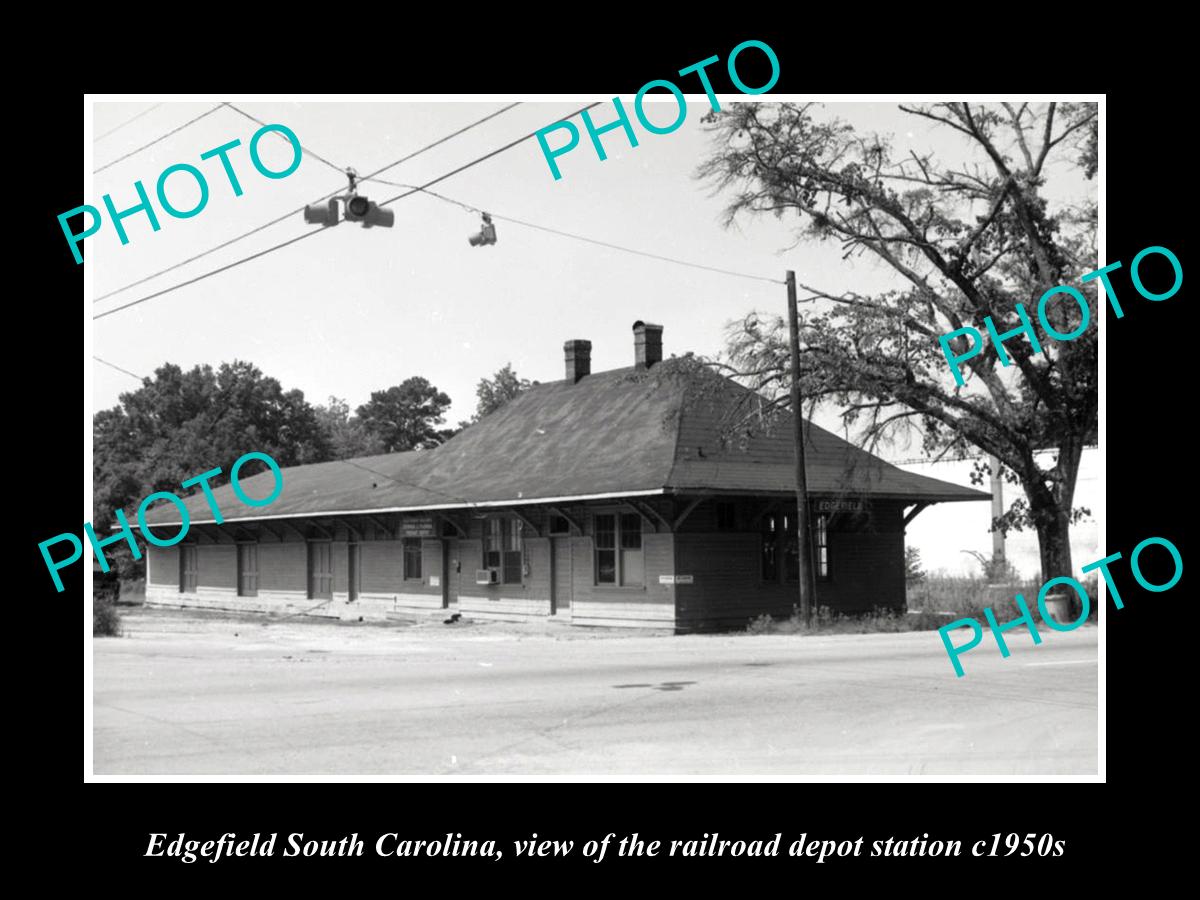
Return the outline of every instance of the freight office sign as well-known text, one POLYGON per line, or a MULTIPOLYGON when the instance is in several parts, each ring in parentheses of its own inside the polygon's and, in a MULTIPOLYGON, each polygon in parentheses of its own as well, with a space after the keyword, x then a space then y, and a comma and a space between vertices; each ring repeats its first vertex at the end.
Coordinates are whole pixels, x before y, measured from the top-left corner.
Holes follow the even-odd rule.
POLYGON ((401 535, 404 537, 435 537, 433 519, 429 516, 419 517, 405 518, 401 524, 401 535))

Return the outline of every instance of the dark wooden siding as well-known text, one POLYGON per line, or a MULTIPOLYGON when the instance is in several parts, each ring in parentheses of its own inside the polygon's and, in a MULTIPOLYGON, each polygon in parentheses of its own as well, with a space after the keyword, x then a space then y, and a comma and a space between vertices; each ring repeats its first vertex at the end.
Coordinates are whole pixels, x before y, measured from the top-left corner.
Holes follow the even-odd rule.
POLYGON ((833 519, 830 540, 831 581, 818 584, 818 605, 829 605, 834 611, 848 613, 869 611, 876 608, 903 609, 905 605, 904 540, 901 505, 894 503, 876 503, 868 521, 846 523, 845 530, 839 530, 839 519, 833 519))
MULTIPOLYGON (((693 575, 694 584, 676 586, 678 630, 684 631, 741 628, 758 616, 788 617, 799 603, 797 583, 763 581, 761 569, 761 534, 753 519, 765 504, 762 500, 742 499, 738 502, 737 529, 753 529, 715 532, 715 503, 709 500, 697 507, 676 536, 676 574, 693 575)), ((904 603, 904 561, 901 505, 893 502, 876 502, 869 513, 857 516, 839 515, 831 519, 829 537, 831 580, 818 583, 816 605, 828 607, 833 613, 856 613, 883 607, 902 610, 904 603)))

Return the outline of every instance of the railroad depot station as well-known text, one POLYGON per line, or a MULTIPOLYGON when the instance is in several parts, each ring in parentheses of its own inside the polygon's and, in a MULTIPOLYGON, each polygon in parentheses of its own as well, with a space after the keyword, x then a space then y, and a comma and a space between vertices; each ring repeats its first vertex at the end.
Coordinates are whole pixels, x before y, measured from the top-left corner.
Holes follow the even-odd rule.
MULTIPOLYGON (((688 357, 662 359, 662 327, 635 323, 633 367, 591 373, 589 341, 566 342, 564 380, 536 385, 435 449, 284 468, 282 493, 269 506, 254 508, 237 501, 229 484, 213 491, 224 520, 219 526, 202 492, 184 498, 192 522, 185 541, 172 547, 147 546, 147 602, 153 604, 304 614, 370 620, 449 610, 470 618, 554 617, 578 625, 643 626, 689 631, 741 627, 758 615, 789 616, 798 602, 792 421, 784 413, 764 425, 759 396, 688 357)), ((990 499, 983 492, 903 471, 814 425, 804 424, 817 605, 846 613, 905 605, 904 529, 908 521, 931 503, 990 499)), ((276 477, 269 470, 240 482, 251 497, 270 496, 276 477)), ((179 511, 169 503, 149 511, 150 526, 179 523, 179 511)))

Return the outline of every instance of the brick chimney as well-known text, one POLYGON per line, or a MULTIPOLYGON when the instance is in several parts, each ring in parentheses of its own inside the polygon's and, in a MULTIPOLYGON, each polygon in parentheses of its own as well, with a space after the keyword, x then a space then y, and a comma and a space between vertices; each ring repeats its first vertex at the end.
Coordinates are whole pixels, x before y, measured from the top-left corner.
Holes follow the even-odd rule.
POLYGON ((575 384, 584 377, 590 374, 590 356, 592 344, 587 340, 576 339, 564 342, 565 362, 565 378, 575 384))
POLYGON ((662 338, 663 326, 646 323, 640 320, 633 324, 635 356, 635 366, 639 369, 647 369, 662 361, 662 338))

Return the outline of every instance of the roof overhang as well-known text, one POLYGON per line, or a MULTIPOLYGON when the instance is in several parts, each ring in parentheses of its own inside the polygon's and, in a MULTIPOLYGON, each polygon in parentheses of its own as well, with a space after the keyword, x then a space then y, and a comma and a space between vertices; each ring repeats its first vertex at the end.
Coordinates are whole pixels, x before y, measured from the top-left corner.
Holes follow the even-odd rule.
MULTIPOLYGON (((764 496, 785 498, 795 496, 795 490, 758 490, 696 487, 698 488, 668 488, 573 495, 522 497, 469 503, 450 503, 442 504, 305 511, 251 516, 223 516, 223 523, 230 523, 343 516, 511 507, 528 505, 603 500, 616 500, 627 497, 639 497, 668 495, 764 496)), ((964 496, 956 494, 915 496, 904 493, 880 493, 858 494, 852 492, 810 491, 810 497, 853 497, 857 499, 896 501, 910 504, 990 500, 990 495, 974 490, 974 496, 964 496)), ((147 523, 155 527, 182 525, 181 520, 175 519, 147 523)), ((190 519, 188 523, 198 525, 219 524, 213 519, 190 519)))
MULTIPOLYGON (((335 516, 364 515, 393 513, 506 507, 550 503, 562 503, 574 501, 601 500, 660 495, 667 493, 665 488, 636 491, 626 491, 594 494, 538 497, 521 497, 512 499, 413 506, 383 507, 335 510, 316 510, 268 515, 238 516, 222 516, 224 523, 304 518, 319 518, 335 516)), ((179 519, 147 523, 156 527, 183 524, 179 519)), ((219 524, 211 519, 190 519, 189 524, 219 524)))

